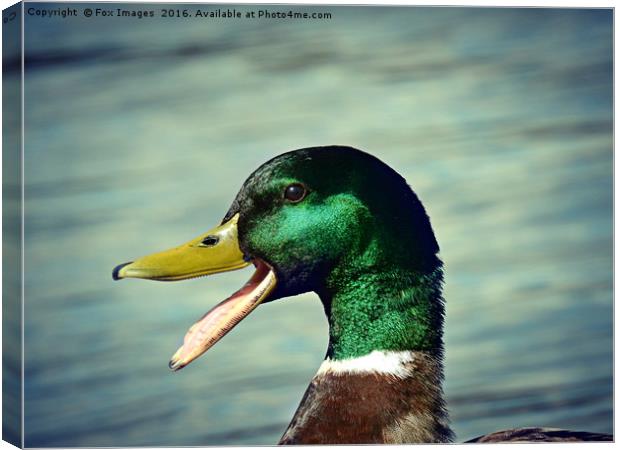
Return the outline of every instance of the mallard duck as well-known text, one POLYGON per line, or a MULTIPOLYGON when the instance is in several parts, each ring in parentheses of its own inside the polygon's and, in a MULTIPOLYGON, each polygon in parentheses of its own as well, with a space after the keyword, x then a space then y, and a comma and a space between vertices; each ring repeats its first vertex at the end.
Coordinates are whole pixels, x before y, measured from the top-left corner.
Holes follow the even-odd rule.
MULTIPOLYGON (((443 274, 438 245, 424 207, 407 183, 397 172, 372 155, 350 147, 332 146, 301 149, 282 154, 261 165, 244 183, 220 225, 181 246, 115 267, 113 279, 138 278, 165 281, 181 280, 243 268, 253 263, 256 269, 247 284, 208 312, 190 328, 168 366, 177 372, 208 350, 260 304, 311 291, 319 295, 329 323, 329 342, 325 358, 311 382, 279 444, 329 444, 451 442, 453 438, 442 390, 444 301, 442 295, 443 274)), ((473 441, 522 440, 606 440, 612 436, 535 428, 510 430, 483 436, 473 441)))

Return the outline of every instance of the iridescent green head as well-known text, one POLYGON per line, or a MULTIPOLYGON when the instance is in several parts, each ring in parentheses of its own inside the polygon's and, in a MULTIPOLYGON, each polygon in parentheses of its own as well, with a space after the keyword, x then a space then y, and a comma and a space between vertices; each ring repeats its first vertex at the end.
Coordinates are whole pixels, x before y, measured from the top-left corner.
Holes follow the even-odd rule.
POLYGON ((182 367, 210 347, 260 303, 311 291, 319 294, 330 322, 330 347, 327 354, 334 358, 360 356, 373 350, 399 350, 412 349, 441 352, 441 331, 443 312, 441 293, 441 262, 437 256, 439 249, 426 212, 415 194, 399 174, 374 156, 349 147, 331 146, 302 149, 282 154, 262 165, 246 180, 220 226, 181 247, 141 259, 115 269, 115 278, 137 277, 164 280, 175 280, 239 268, 251 261, 258 269, 248 284, 201 319, 185 339, 191 343, 181 348, 173 360, 175 369, 182 367), (202 337, 199 343, 195 329, 202 337))
POLYGON ((276 272, 279 284, 269 299, 290 296, 309 291, 322 292, 329 287, 329 279, 337 274, 353 277, 363 272, 383 271, 386 267, 394 265, 424 273, 431 273, 441 264, 436 256, 439 249, 423 206, 405 180, 395 171, 374 156, 349 147, 331 146, 297 150, 282 154, 262 165, 245 181, 223 222, 239 213, 239 240, 242 251, 249 257, 259 257, 270 263, 276 272), (290 196, 299 191, 298 197, 290 196))

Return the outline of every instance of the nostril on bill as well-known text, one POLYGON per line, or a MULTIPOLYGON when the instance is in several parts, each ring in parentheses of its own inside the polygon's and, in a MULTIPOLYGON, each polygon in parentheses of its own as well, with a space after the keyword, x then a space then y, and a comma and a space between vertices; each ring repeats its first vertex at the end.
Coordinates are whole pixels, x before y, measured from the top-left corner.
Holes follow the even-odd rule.
POLYGON ((210 235, 206 237, 205 237, 202 242, 202 245, 207 246, 212 246, 216 245, 219 241, 219 237, 218 236, 210 235))

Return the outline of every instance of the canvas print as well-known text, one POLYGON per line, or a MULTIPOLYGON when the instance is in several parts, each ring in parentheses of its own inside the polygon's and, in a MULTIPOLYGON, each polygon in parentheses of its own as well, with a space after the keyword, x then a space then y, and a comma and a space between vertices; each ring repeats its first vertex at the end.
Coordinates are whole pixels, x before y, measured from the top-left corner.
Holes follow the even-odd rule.
POLYGON ((238 445, 613 441, 613 14, 610 8, 517 8, 151 3, 23 3, 3 10, 3 439, 19 447, 215 446, 238 445))

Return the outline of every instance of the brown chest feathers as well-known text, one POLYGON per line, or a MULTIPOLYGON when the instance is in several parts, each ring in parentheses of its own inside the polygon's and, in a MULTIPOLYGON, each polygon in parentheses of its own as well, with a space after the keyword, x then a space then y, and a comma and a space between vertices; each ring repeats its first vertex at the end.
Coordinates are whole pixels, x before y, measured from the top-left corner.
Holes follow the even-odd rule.
POLYGON ((402 367, 394 374, 379 370, 321 370, 312 380, 291 423, 278 444, 366 444, 399 443, 448 442, 454 438, 449 426, 441 389, 442 376, 441 362, 423 353, 412 352, 412 359, 403 363, 402 367))

